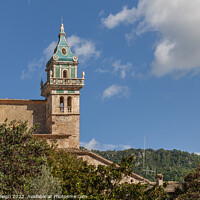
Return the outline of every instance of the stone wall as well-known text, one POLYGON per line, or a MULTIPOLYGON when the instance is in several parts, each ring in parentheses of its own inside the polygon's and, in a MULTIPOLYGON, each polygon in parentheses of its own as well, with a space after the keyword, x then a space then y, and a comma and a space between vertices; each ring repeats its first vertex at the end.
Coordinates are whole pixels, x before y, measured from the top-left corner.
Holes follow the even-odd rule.
POLYGON ((23 122, 28 120, 28 126, 29 128, 37 123, 41 124, 40 125, 39 129, 34 133, 41 134, 47 133, 46 128, 46 101, 42 100, 26 100, 6 99, 0 99, 0 123, 4 122, 6 118, 10 121, 15 120, 19 121, 23 121, 23 122))
POLYGON ((61 116, 55 115, 56 116, 52 116, 52 123, 53 121, 52 128, 52 134, 63 134, 70 135, 69 142, 69 146, 72 148, 79 148, 79 115, 65 115, 61 116))
POLYGON ((47 121, 46 119, 48 133, 58 135, 64 134, 69 136, 69 143, 68 147, 71 148, 79 148, 79 94, 51 94, 47 99, 47 121), (71 96, 72 104, 72 109, 68 111, 67 102, 67 98, 71 96), (64 109, 60 109, 61 105, 60 104, 60 98, 63 98, 64 102, 63 103, 64 109), (51 113, 49 108, 52 108, 52 113, 51 113))
POLYGON ((69 140, 70 136, 61 134, 60 135, 50 134, 34 134, 33 133, 34 137, 36 137, 40 140, 46 140, 49 145, 54 144, 56 144, 58 149, 63 148, 74 148, 70 146, 70 144, 69 140))

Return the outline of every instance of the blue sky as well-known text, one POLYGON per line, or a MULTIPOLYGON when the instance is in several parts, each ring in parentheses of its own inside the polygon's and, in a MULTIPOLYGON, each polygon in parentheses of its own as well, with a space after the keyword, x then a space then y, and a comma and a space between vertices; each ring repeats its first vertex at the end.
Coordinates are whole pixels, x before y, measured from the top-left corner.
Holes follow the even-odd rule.
POLYGON ((42 77, 45 82, 45 64, 50 57, 57 41, 62 15, 67 39, 72 50, 79 58, 79 78, 83 68, 86 73, 85 87, 81 91, 80 143, 88 148, 95 148, 103 150, 110 149, 143 148, 144 136, 146 140, 146 147, 156 149, 162 148, 167 149, 179 149, 191 152, 200 152, 199 142, 200 138, 200 28, 200 1, 194 0, 184 0, 180 1, 168 0, 131 0, 120 1, 112 0, 106 1, 76 0, 72 1, 64 0, 17 0, 1 0, 0 5, 0 45, 1 63, 0 98, 33 99, 40 99, 40 81, 42 77))

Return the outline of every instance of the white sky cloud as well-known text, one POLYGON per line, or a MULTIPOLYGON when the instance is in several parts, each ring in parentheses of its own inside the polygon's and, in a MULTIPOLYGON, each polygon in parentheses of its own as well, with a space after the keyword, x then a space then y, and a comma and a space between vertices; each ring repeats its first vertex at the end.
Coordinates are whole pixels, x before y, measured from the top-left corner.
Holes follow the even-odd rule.
POLYGON ((21 78, 20 76, 21 80, 27 79, 30 79, 31 77, 30 73, 25 73, 24 69, 21 74, 21 78))
POLYGON ((135 35, 135 31, 133 28, 130 33, 126 33, 125 36, 126 41, 128 45, 131 45, 133 40, 137 37, 135 35))
POLYGON ((77 56, 78 56, 81 61, 81 62, 85 62, 89 59, 96 59, 100 56, 101 52, 95 48, 97 47, 93 41, 84 39, 79 37, 75 35, 71 35, 70 37, 66 38, 67 41, 69 45, 77 56))
POLYGON ((125 23, 127 24, 135 22, 136 18, 136 14, 137 10, 133 7, 132 9, 127 9, 127 6, 123 7, 122 11, 121 11, 114 15, 112 14, 108 14, 110 15, 106 18, 102 18, 102 22, 106 27, 110 29, 114 28, 120 24, 121 23, 125 23))
POLYGON ((48 47, 44 49, 43 54, 44 57, 45 55, 45 60, 48 61, 50 59, 54 52, 55 46, 56 48, 57 42, 56 41, 52 41, 48 46, 48 47))
POLYGON ((105 15, 105 12, 102 10, 101 10, 98 16, 100 17, 105 15))
POLYGON ((89 150, 95 149, 99 149, 100 148, 100 144, 93 138, 92 140, 87 143, 85 142, 80 142, 80 146, 82 146, 89 150))
POLYGON ((116 60, 112 65, 113 69, 113 73, 118 72, 116 71, 120 71, 121 75, 120 74, 121 78, 125 78, 126 77, 126 73, 132 66, 132 64, 128 62, 129 63, 123 64, 121 64, 121 60, 116 60))
MULTIPOLYGON (((121 11, 115 14, 111 14, 106 18, 102 18, 102 22, 106 27, 110 29, 115 27, 123 23, 128 24, 132 24, 137 21, 139 24, 136 30, 136 35, 144 32, 151 31, 160 32, 160 39, 157 41, 154 54, 154 60, 152 64, 151 74, 160 77, 169 74, 175 75, 177 77, 181 77, 190 72, 193 76, 200 72, 200 42, 199 38, 200 32, 200 28, 199 24, 200 18, 200 1, 194 0, 175 0, 177 1, 171 0, 140 0, 136 9, 135 7, 128 9, 127 7, 123 7, 121 11)), ((127 37, 131 38, 130 33, 127 37)))
POLYGON ((40 69, 45 68, 46 62, 50 59, 53 54, 55 48, 57 44, 54 40, 53 42, 52 42, 44 49, 41 57, 37 60, 33 60, 28 63, 28 68, 27 70, 23 70, 21 74, 21 80, 27 79, 31 79, 34 74, 34 72, 38 72, 39 71, 40 75, 43 71, 40 69))
MULTIPOLYGON (((72 52, 76 54, 82 62, 84 62, 91 58, 96 59, 100 56, 100 51, 97 50, 94 42, 89 40, 84 39, 74 35, 72 35, 66 39, 70 47, 72 47, 72 52)), ((22 80, 27 79, 31 79, 33 75, 34 72, 39 71, 42 73, 40 69, 45 68, 46 64, 46 62, 50 59, 54 52, 55 46, 56 48, 57 43, 56 41, 52 41, 43 51, 42 55, 41 56, 38 60, 33 60, 28 63, 28 68, 27 70, 23 70, 21 74, 21 78, 22 80)))
POLYGON ((91 141, 87 142, 80 142, 80 146, 82 146, 89 150, 99 150, 103 151, 110 150, 121 150, 133 148, 129 145, 119 144, 120 145, 110 144, 102 144, 95 140, 95 139, 94 137, 91 141))
POLYGON ((114 84, 110 86, 104 90, 102 97, 103 99, 108 98, 110 98, 114 96, 119 97, 124 97, 128 98, 130 94, 130 90, 128 86, 125 86, 117 85, 114 84))
POLYGON ((128 71, 130 71, 131 67, 132 69, 132 64, 129 62, 128 62, 125 64, 121 64, 121 60, 114 60, 114 62, 111 58, 112 61, 106 61, 111 64, 109 64, 109 69, 102 68, 98 68, 96 71, 96 72, 103 73, 108 73, 117 74, 118 72, 120 73, 120 77, 124 79, 125 78, 128 71))
POLYGON ((40 71, 40 75, 42 73, 41 71, 42 67, 46 66, 45 65, 45 61, 44 63, 45 59, 43 55, 39 60, 32 60, 32 61, 28 63, 28 68, 27 70, 23 70, 21 74, 21 80, 27 79, 31 79, 33 76, 35 72, 40 71))

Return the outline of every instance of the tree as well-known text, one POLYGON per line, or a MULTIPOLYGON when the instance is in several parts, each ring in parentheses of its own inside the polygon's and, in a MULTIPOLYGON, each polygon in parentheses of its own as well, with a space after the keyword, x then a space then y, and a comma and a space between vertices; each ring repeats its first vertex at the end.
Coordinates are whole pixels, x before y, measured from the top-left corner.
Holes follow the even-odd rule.
POLYGON ((117 167, 115 164, 107 166, 95 166, 89 165, 75 155, 73 155, 65 151, 52 148, 45 142, 34 138, 32 134, 36 127, 29 129, 27 127, 27 122, 23 123, 14 121, 9 124, 5 123, 0 126, 0 158, 1 162, 0 169, 0 195, 14 195, 18 194, 27 195, 35 194, 42 195, 60 194, 67 195, 86 195, 91 199, 142 199, 146 200, 161 199, 168 199, 168 197, 164 190, 164 188, 155 186, 136 184, 123 183, 121 182, 124 176, 130 175, 133 161, 133 156, 127 157, 117 167), (47 160, 44 159, 44 155, 46 155, 47 160))
POLYGON ((184 182, 180 188, 178 188, 176 192, 177 192, 178 196, 177 200, 193 200, 200 199, 200 165, 199 163, 195 170, 190 172, 184 179, 184 182))
POLYGON ((39 141, 31 134, 36 130, 37 126, 35 126, 29 129, 27 127, 27 122, 21 122, 13 121, 8 124, 6 122, 0 125, 0 163, 1 161, 0 168, 0 194, 10 194, 8 195, 17 194, 22 194, 24 191, 24 184, 26 183, 26 179, 30 177, 34 177, 38 176, 41 171, 41 167, 44 163, 44 159, 42 159, 42 156, 46 155, 50 152, 51 148, 45 141, 39 141))
POLYGON ((49 165, 52 166, 52 171, 53 175, 59 179, 63 189, 63 194, 68 195, 86 195, 90 199, 133 199, 137 200, 142 199, 152 200, 157 199, 168 199, 168 196, 163 187, 154 186, 138 184, 123 183, 121 182, 124 176, 130 175, 132 166, 133 156, 124 159, 121 163, 119 167, 114 164, 113 165, 105 166, 100 165, 96 166, 89 165, 85 162, 76 156, 62 150, 53 152, 48 158, 49 165))
POLYGON ((25 196, 28 195, 42 195, 46 196, 51 195, 61 195, 62 193, 62 189, 59 180, 53 176, 51 172, 52 170, 47 163, 47 160, 45 156, 44 159, 45 163, 43 164, 41 168, 41 172, 39 176, 32 178, 26 180, 27 183, 25 185, 25 196))

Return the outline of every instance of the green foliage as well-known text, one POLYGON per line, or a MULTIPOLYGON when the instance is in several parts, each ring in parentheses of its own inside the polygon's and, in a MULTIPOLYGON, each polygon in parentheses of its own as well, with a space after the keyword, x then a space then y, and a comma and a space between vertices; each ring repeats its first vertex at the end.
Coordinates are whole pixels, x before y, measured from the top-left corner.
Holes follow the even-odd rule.
POLYGON ((7 125, 6 123, 0 125, 0 158, 1 162, 0 169, 0 195, 14 195, 18 194, 27 195, 49 195, 53 194, 74 195, 86 195, 91 199, 130 199, 141 200, 162 199, 169 199, 162 186, 161 187, 137 184, 122 183, 122 179, 130 174, 132 169, 133 156, 128 157, 123 159, 119 166, 114 165, 106 166, 96 166, 89 165, 75 155, 73 155, 68 152, 61 150, 56 150, 52 148, 43 141, 40 141, 33 137, 32 133, 36 127, 29 129, 27 127, 27 122, 23 123, 14 121, 7 125), (47 160, 43 158, 46 155, 47 160))
POLYGON ((128 176, 131 172, 131 164, 133 160, 133 156, 124 159, 122 163, 118 167, 114 164, 109 166, 104 166, 100 165, 96 167, 95 166, 87 165, 87 163, 73 155, 68 152, 62 151, 58 151, 48 157, 49 165, 52 166, 52 171, 53 175, 59 179, 63 189, 63 194, 68 195, 87 195, 88 198, 93 199, 133 199, 138 200, 142 199, 146 200, 163 199, 168 199, 168 196, 165 192, 163 187, 156 187, 158 186, 151 187, 148 185, 121 183, 123 177, 128 176))
POLYGON ((46 154, 50 151, 50 147, 44 142, 38 140, 32 136, 32 132, 37 128, 35 127, 28 129, 27 126, 27 122, 24 123, 20 122, 13 121, 9 124, 5 123, 0 125, 0 163, 1 161, 0 170, 0 194, 20 194, 24 192, 24 185, 27 178, 37 176, 40 172, 40 167, 44 162, 42 156, 46 154))
POLYGON ((200 163, 196 168, 196 169, 192 171, 184 178, 184 182, 180 188, 178 188, 176 192, 177 192, 178 196, 177 200, 193 200, 200 199, 200 163))
POLYGON ((98 154, 110 160, 119 164, 123 158, 132 155, 134 155, 135 159, 133 162, 133 171, 138 174, 152 181, 155 181, 155 174, 162 173, 165 181, 174 181, 183 182, 183 177, 191 170, 195 168, 200 161, 200 156, 197 155, 193 153, 191 155, 190 153, 177 150, 170 150, 158 149, 160 150, 147 149, 145 153, 146 154, 145 159, 145 169, 156 171, 155 173, 148 173, 143 171, 143 150, 141 149, 127 149, 129 150, 117 151, 103 151, 93 150, 93 152, 98 154))
POLYGON ((119 185, 115 188, 113 192, 114 194, 114 199, 125 199, 130 200, 128 199, 141 200, 166 200, 170 199, 169 195, 166 193, 163 187, 155 186, 150 187, 149 185, 136 184, 132 184, 124 183, 120 185, 119 185))
POLYGON ((25 193, 25 195, 47 195, 57 195, 62 194, 62 189, 60 183, 57 178, 53 177, 53 176, 51 173, 52 169, 48 166, 46 158, 44 159, 45 163, 42 165, 40 175, 36 177, 32 178, 26 180, 25 193))

